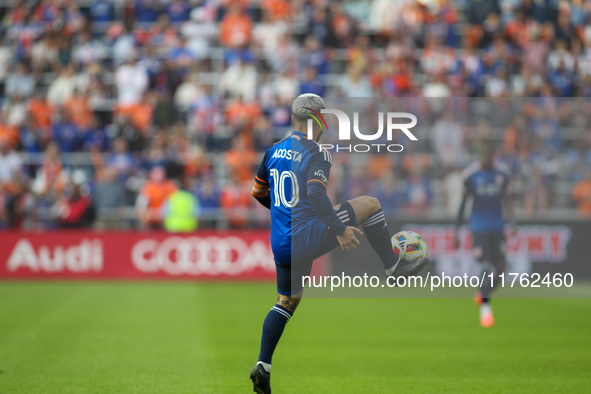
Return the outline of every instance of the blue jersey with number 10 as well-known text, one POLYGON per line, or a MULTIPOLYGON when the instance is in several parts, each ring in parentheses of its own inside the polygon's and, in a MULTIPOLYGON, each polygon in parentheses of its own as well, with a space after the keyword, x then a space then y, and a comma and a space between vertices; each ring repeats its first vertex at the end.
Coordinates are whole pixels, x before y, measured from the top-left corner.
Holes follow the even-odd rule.
POLYGON ((313 181, 327 187, 332 160, 330 153, 323 149, 315 142, 307 139, 305 135, 294 131, 290 136, 277 143, 267 150, 257 172, 255 182, 270 188, 271 202, 271 245, 277 263, 285 265, 304 257, 307 252, 320 245, 326 232, 327 227, 313 208, 307 194, 308 185, 313 181))

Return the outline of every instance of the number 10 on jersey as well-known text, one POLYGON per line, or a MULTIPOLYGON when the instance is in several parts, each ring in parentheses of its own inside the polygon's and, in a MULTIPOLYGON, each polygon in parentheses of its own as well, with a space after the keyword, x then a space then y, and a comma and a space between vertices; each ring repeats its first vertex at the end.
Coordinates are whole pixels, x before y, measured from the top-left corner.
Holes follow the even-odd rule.
POLYGON ((271 169, 270 174, 274 179, 275 186, 274 188, 274 206, 278 206, 282 205, 287 208, 293 208, 298 204, 299 200, 299 185, 295 174, 291 171, 283 171, 280 175, 278 169, 271 169), (288 202, 286 195, 285 188, 285 184, 286 178, 289 178, 291 182, 291 186, 292 194, 291 198, 288 202))

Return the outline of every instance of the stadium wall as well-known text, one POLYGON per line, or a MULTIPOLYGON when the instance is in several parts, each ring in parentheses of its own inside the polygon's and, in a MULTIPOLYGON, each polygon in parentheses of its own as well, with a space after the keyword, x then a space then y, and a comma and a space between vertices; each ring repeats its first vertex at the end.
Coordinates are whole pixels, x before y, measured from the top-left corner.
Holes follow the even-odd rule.
MULTIPOLYGON (((275 271, 268 230, 235 230, 225 231, 203 230, 190 235, 178 235, 161 232, 124 231, 118 232, 64 231, 35 233, 29 232, 3 232, 0 236, 0 279, 134 279, 257 280, 274 280, 275 271)), ((511 272, 570 273, 578 279, 591 279, 591 257, 589 253, 588 236, 591 232, 591 221, 565 221, 561 222, 533 222, 520 224, 517 234, 508 236, 507 258, 511 272)), ((480 269, 473 256, 470 232, 464 227, 461 233, 462 244, 458 251, 453 249, 454 226, 448 222, 388 220, 391 232, 407 229, 419 232, 427 242, 434 271, 455 274, 476 272, 480 269)), ((382 269, 378 260, 368 259, 374 253, 367 242, 363 242, 354 252, 334 251, 327 260, 315 265, 313 274, 319 275, 344 271, 353 274, 382 275, 382 269)))

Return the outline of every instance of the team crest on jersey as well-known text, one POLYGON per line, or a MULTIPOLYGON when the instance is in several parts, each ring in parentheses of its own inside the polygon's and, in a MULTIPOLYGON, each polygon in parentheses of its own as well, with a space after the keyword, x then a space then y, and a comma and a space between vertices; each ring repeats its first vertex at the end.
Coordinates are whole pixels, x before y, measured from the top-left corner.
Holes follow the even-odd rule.
POLYGON ((341 204, 339 204, 333 207, 334 212, 335 210, 336 212, 339 208, 340 210, 341 204))

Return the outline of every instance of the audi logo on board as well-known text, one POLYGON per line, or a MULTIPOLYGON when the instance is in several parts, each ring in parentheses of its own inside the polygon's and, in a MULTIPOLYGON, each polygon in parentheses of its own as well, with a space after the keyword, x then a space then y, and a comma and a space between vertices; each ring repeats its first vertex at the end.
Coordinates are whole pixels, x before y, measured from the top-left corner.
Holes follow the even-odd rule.
POLYGON ((13 272, 23 268, 27 268, 34 272, 63 272, 65 271, 74 273, 93 272, 100 272, 103 268, 103 243, 97 239, 83 239, 77 244, 66 247, 59 245, 52 247, 42 245, 36 248, 29 239, 23 238, 18 241, 7 259, 6 267, 9 272, 13 272))

